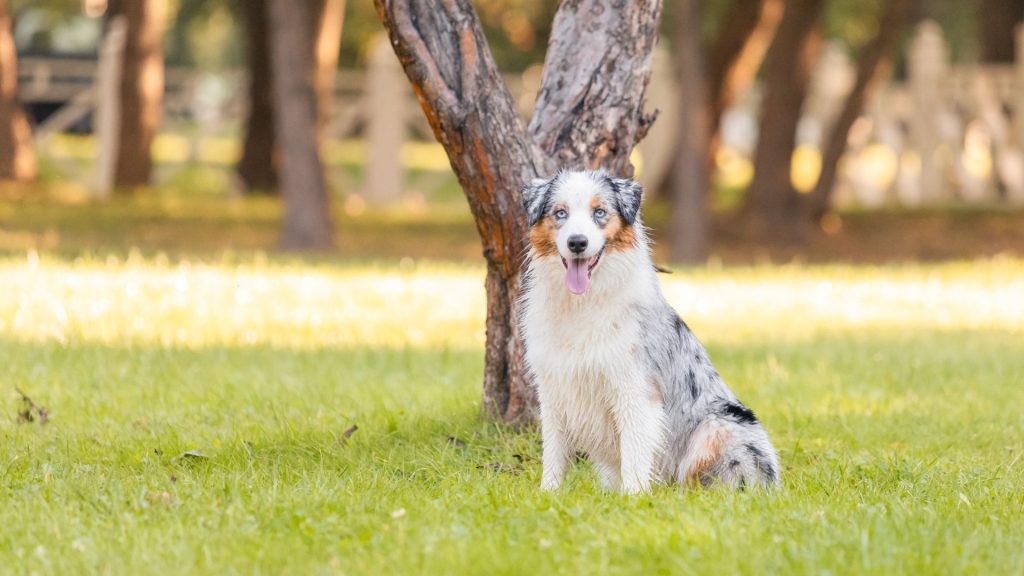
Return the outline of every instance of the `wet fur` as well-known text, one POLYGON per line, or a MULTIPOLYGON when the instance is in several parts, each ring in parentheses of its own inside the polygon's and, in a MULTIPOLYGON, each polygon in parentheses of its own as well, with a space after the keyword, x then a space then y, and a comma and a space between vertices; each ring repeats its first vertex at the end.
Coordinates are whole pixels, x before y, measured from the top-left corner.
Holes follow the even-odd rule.
POLYGON ((525 270, 520 323, 526 347, 526 358, 540 401, 543 448, 542 488, 558 489, 577 450, 584 451, 595 465, 605 488, 631 493, 647 491, 653 482, 728 486, 735 488, 778 485, 780 468, 776 453, 757 417, 736 398, 713 367, 704 348, 663 297, 650 255, 649 240, 639 215, 641 189, 633 180, 615 179, 602 172, 563 172, 550 180, 536 180, 523 190, 523 202, 529 216, 531 248, 525 270), (568 206, 577 211, 604 208, 608 214, 603 220, 570 220, 595 245, 600 242, 602 251, 585 294, 573 295, 566 289, 562 258, 569 255, 560 229, 568 224, 553 217, 557 210, 568 206))

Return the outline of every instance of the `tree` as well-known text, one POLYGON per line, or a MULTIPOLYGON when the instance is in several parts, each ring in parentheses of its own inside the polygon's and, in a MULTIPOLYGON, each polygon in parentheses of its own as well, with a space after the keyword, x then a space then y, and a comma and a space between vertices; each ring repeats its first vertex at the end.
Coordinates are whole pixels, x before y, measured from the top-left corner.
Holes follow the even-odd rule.
POLYGON ((279 160, 274 139, 274 113, 272 93, 272 73, 269 41, 267 0, 250 0, 242 3, 245 24, 247 68, 249 72, 248 95, 248 111, 245 123, 246 127, 241 158, 236 166, 236 170, 247 192, 275 192, 278 181, 279 160))
MULTIPOLYGON (((268 27, 268 0, 253 0, 244 3, 247 37, 247 63, 249 70, 249 104, 242 155, 236 169, 247 192, 276 193, 280 162, 274 128, 274 110, 272 92, 272 71, 268 27)), ((317 140, 322 143, 324 130, 328 127, 333 99, 334 78, 336 74, 344 19, 345 0, 314 0, 316 31, 312 38, 316 71, 313 84, 317 101, 317 140)))
POLYGON ((1016 52, 1016 31, 1018 27, 1024 20, 1024 0, 980 0, 978 13, 979 35, 982 51, 982 61, 992 63, 1014 63, 1016 52))
POLYGON ((536 176, 549 176, 559 167, 601 167, 621 176, 632 176, 629 153, 654 120, 642 113, 643 93, 650 75, 651 53, 656 40, 661 6, 660 0, 621 2, 586 0, 561 3, 554 18, 537 105, 527 129, 523 127, 507 87, 502 81, 470 0, 375 0, 376 8, 438 141, 443 145, 474 215, 487 263, 487 307, 484 388, 484 410, 493 417, 520 424, 533 420, 537 403, 526 373, 516 323, 522 256, 526 248, 527 228, 518 190, 536 176))
POLYGON ((721 117, 737 96, 753 83, 782 15, 782 0, 734 0, 729 6, 710 49, 705 51, 701 27, 701 6, 683 2, 677 5, 674 32, 675 59, 680 85, 685 89, 681 92, 679 142, 676 147, 677 157, 660 188, 668 188, 673 208, 670 230, 670 248, 673 258, 682 262, 697 263, 706 260, 709 242, 710 220, 707 204, 714 168, 714 159, 719 146, 721 117))
POLYGON ((754 234, 761 237, 801 240, 805 232, 801 198, 791 183, 791 162, 796 143, 796 130, 810 77, 820 52, 820 17, 825 0, 787 0, 779 27, 765 60, 764 94, 762 105, 759 134, 754 161, 754 177, 748 190, 745 211, 754 234))
POLYGON ((31 128, 18 99, 18 86, 17 55, 12 34, 12 21, 8 13, 6 0, 0 0, 0 180, 9 179, 24 181, 34 179, 36 174, 36 161, 31 136, 31 128))
POLYGON ((166 16, 164 0, 114 0, 109 5, 109 15, 123 15, 126 19, 127 31, 120 85, 120 118, 114 174, 114 186, 122 190, 148 185, 152 170, 151 146, 160 120, 164 87, 164 70, 162 40, 166 16))
POLYGON ((815 221, 827 212, 838 172, 839 163, 846 149, 850 130, 862 112, 866 102, 876 90, 878 86, 890 73, 892 52, 911 14, 913 0, 888 0, 879 19, 877 33, 865 49, 858 63, 855 83, 846 99, 824 148, 821 173, 809 201, 810 217, 815 221))
POLYGON ((274 102, 274 128, 281 150, 281 180, 284 204, 284 217, 281 245, 287 249, 329 249, 334 246, 324 172, 319 149, 321 118, 320 98, 318 94, 317 35, 324 9, 323 0, 270 0, 268 13, 272 23, 270 38, 274 102))
POLYGON ((679 0, 675 7, 674 46, 677 71, 681 88, 678 135, 679 139, 671 172, 672 200, 672 224, 670 228, 670 249, 674 258, 680 261, 694 263, 707 259, 709 227, 707 205, 708 184, 711 167, 709 151, 709 103, 707 99, 707 77, 701 29, 701 13, 700 0, 679 0))

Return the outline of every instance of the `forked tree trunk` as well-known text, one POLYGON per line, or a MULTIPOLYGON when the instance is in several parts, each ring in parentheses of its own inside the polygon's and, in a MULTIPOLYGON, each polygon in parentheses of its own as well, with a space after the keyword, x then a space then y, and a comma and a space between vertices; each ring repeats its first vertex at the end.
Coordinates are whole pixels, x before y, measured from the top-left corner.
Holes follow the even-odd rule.
POLYGON ((164 0, 119 0, 110 6, 127 18, 127 32, 120 86, 120 113, 114 176, 115 188, 123 191, 149 184, 152 170, 151 147, 160 120, 164 88, 164 67, 162 41, 166 16, 164 0))
POLYGON ((801 240, 804 236, 805 217, 801 209, 802 201, 791 181, 792 157, 796 142, 796 130, 811 74, 820 52, 820 17, 824 0, 787 0, 783 16, 774 40, 766 56, 764 90, 759 135, 755 153, 753 180, 747 192, 746 213, 755 235, 759 237, 788 240, 801 240))
POLYGON ((377 10, 439 142, 443 145, 474 215, 487 263, 487 341, 485 354, 484 409, 490 416, 520 425, 535 418, 536 399, 526 374, 516 319, 520 286, 520 271, 526 246, 527 228, 518 190, 533 177, 550 175, 561 166, 603 167, 623 176, 632 174, 628 154, 653 121, 642 113, 642 96, 648 80, 661 3, 657 0, 626 2, 587 0, 561 3, 555 18, 540 93, 529 132, 523 127, 510 94, 500 76, 469 0, 375 0, 377 10))
POLYGON ((274 110, 272 94, 272 72, 269 40, 267 0, 248 0, 243 3, 246 35, 246 50, 249 75, 248 95, 249 105, 242 154, 236 169, 247 192, 276 193, 279 169, 279 160, 274 134, 274 110))
POLYGON ((855 83, 845 101, 824 148, 821 173, 809 201, 809 209, 812 220, 820 219, 828 210, 838 171, 839 163, 846 149, 850 130, 862 111, 866 102, 891 71, 891 55, 900 35, 910 16, 913 0, 888 0, 879 21, 877 34, 864 51, 858 64, 855 83))
POLYGON ((6 0, 0 0, 0 180, 14 180, 25 181, 34 179, 36 175, 36 160, 31 135, 31 128, 18 99, 17 55, 12 35, 12 21, 8 13, 6 0))
POLYGON ((680 87, 678 136, 680 141, 676 149, 672 171, 672 213, 670 231, 670 250, 675 261, 697 263, 707 260, 709 217, 706 204, 710 161, 707 153, 709 132, 708 128, 709 104, 706 93, 707 77, 701 30, 701 17, 700 0, 678 0, 674 21, 674 52, 680 87))
POLYGON ((319 115, 316 81, 317 70, 314 47, 320 12, 320 0, 270 0, 271 45, 275 110, 275 131, 278 136, 282 155, 281 178, 284 212, 281 244, 283 248, 295 250, 317 249, 324 250, 334 247, 325 179, 319 148, 319 115))
MULTIPOLYGON (((249 90, 249 107, 242 155, 237 166, 237 171, 247 192, 277 194, 280 161, 274 129, 273 83, 268 25, 268 0, 251 0, 244 3, 247 34, 247 61, 250 75, 249 90)), ((316 33, 312 37, 316 66, 314 87, 317 94, 317 139, 321 144, 325 137, 324 132, 329 123, 344 18, 345 0, 315 0, 316 33)))

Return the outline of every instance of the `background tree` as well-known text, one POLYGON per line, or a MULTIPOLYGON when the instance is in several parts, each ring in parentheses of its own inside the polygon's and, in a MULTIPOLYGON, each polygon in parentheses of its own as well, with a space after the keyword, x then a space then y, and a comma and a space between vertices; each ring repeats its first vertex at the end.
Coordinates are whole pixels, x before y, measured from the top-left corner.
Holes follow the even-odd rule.
POLYGON ((824 0, 787 0, 777 32, 765 59, 764 88, 759 133, 754 160, 754 176, 747 193, 745 208, 747 219, 756 236, 789 240, 802 240, 805 230, 800 196, 791 183, 792 157, 796 143, 796 131, 810 78, 820 53, 821 44, 820 21, 824 0))
POLYGON ((865 48, 858 62, 855 82, 845 101, 828 138, 824 145, 820 176, 809 200, 809 209, 812 220, 818 220, 828 209, 838 173, 839 163, 846 150, 850 131, 854 123, 861 114, 866 103, 884 80, 890 76, 893 51, 911 15, 914 0, 887 0, 878 19, 877 30, 872 40, 865 48))
POLYGON ((707 204, 711 191, 722 116, 738 95, 748 89, 754 80, 773 37, 782 13, 782 0, 735 0, 727 7, 710 50, 705 50, 702 29, 704 17, 702 6, 685 0, 676 5, 673 31, 674 55, 680 87, 680 125, 678 129, 679 144, 675 148, 677 156, 667 176, 672 208, 669 243, 672 257, 679 262, 696 263, 706 261, 710 239, 710 215, 707 204))
POLYGON ((321 119, 320 96, 318 92, 320 72, 317 62, 318 35, 325 6, 323 0, 270 0, 268 14, 273 24, 270 35, 273 72, 274 106, 274 125, 281 152, 281 180, 284 204, 284 217, 281 244, 285 249, 329 249, 334 246, 324 172, 319 149, 321 119))
MULTIPOLYGON (((268 28, 268 0, 252 0, 243 4, 245 21, 247 62, 249 73, 248 95, 249 108, 245 123, 245 132, 242 155, 236 169, 247 192, 277 193, 280 158, 274 131, 275 117, 272 93, 272 73, 268 28)), ((313 87, 316 93, 317 109, 317 138, 320 143, 325 138, 323 132, 328 128, 334 96, 334 81, 338 64, 346 4, 344 0, 315 0, 313 8, 315 21, 315 33, 306 40, 312 39, 315 68, 313 87)))
POLYGON ((120 112, 114 175, 114 187, 123 190, 148 185, 152 170, 151 147, 160 119, 164 87, 164 68, 162 43, 166 14, 164 0, 112 0, 107 11, 111 17, 122 15, 126 18, 127 32, 120 85, 120 112))
POLYGON ((34 179, 36 174, 36 160, 31 135, 31 128, 18 99, 18 84, 17 55, 12 35, 12 20, 8 12, 6 0, 0 0, 0 179, 29 180, 34 179))
POLYGON ((654 120, 642 113, 642 98, 650 73, 651 52, 656 40, 661 4, 658 0, 627 2, 588 0, 561 3, 554 18, 537 105, 528 129, 524 129, 508 90, 500 76, 477 17, 468 0, 375 0, 377 9, 438 141, 443 145, 473 212, 487 263, 487 335, 484 382, 484 406, 487 414, 519 424, 534 419, 536 401, 526 376, 521 344, 515 323, 522 259, 526 245, 527 229, 518 190, 533 177, 550 175, 559 167, 603 167, 618 175, 631 176, 630 151, 654 120))

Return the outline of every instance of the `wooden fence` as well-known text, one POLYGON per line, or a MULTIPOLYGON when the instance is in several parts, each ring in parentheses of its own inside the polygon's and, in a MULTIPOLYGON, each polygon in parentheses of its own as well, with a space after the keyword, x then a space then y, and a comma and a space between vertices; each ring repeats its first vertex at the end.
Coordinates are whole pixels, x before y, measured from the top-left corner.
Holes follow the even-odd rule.
MULTIPOLYGON (((886 84, 852 128, 834 199, 838 205, 867 207, 941 205, 961 203, 1024 204, 1024 31, 1018 35, 1018 62, 1004 66, 952 65, 940 28, 929 21, 917 27, 907 53, 908 80, 886 84)), ((405 181, 400 149, 408 140, 433 141, 432 135, 386 39, 377 39, 365 71, 341 70, 337 76, 333 115, 327 133, 332 139, 360 138, 366 141, 366 163, 363 182, 354 185, 368 201, 389 202, 398 199, 405 181)), ((109 143, 114 116, 112 74, 124 42, 109 33, 99 61, 22 58, 19 69, 21 96, 24 102, 61 102, 62 108, 35 128, 37 141, 44 147, 50 135, 67 129, 93 112, 94 133, 109 143)), ((192 140, 226 134, 237 128, 246 108, 243 72, 209 75, 171 68, 167 70, 163 131, 183 131, 192 140), (184 130, 186 124, 199 129, 184 130)), ((810 190, 817 175, 820 148, 855 77, 854 66, 839 48, 828 47, 816 71, 800 123, 794 179, 800 189, 810 190)), ((648 184, 658 181, 670 165, 677 89, 666 53, 659 52, 649 92, 649 106, 661 109, 661 117, 639 149, 642 180, 648 184)), ((741 184, 755 146, 760 95, 756 86, 723 117, 723 152, 719 163, 721 178, 741 184)), ((539 81, 538 67, 506 78, 524 116, 529 114, 539 81)), ((101 144, 93 176, 98 194, 109 189, 109 145, 101 144)))

